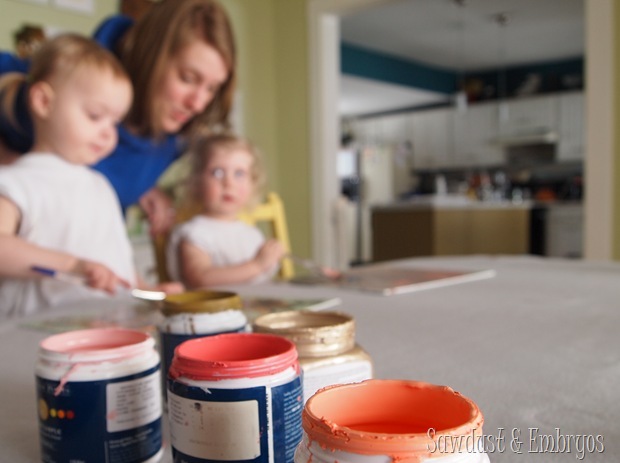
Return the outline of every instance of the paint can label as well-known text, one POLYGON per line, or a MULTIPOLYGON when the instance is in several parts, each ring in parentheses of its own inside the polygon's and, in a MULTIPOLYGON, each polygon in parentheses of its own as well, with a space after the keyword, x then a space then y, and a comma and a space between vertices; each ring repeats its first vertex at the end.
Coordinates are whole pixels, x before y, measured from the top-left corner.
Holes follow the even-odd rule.
POLYGON ((234 389, 189 386, 169 379, 168 406, 173 457, 175 463, 249 462, 256 463, 293 463, 296 446, 302 439, 301 416, 303 405, 302 378, 298 375, 291 381, 275 387, 262 386, 234 389))
POLYGON ((57 396, 54 392, 59 385, 59 380, 51 380, 36 376, 42 458, 42 462, 134 463, 147 461, 159 453, 162 447, 160 373, 158 364, 154 368, 132 375, 107 380, 66 382, 57 396))

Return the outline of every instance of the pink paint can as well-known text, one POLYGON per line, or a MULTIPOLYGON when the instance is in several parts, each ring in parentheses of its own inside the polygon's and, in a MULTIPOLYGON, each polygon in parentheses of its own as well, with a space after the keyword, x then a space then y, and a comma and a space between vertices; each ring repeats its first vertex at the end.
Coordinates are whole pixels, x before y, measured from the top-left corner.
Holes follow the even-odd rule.
POLYGON ((72 331, 48 337, 41 342, 36 370, 36 380, 42 460, 47 462, 76 461, 103 463, 156 462, 162 456, 160 362, 153 338, 144 332, 126 329, 109 328, 72 331))
POLYGON ((401 463, 415 463, 439 461, 443 463, 488 463, 489 459, 483 448, 482 430, 483 416, 474 402, 448 387, 414 381, 394 380, 369 380, 358 383, 333 386, 322 389, 307 401, 302 415, 304 435, 295 455, 295 463, 389 463, 397 461, 401 463))

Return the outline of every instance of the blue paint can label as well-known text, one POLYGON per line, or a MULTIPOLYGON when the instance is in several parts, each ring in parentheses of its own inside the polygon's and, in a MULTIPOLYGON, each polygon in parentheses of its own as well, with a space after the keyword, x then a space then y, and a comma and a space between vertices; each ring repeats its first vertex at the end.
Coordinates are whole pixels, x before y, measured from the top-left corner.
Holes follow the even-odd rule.
POLYGON ((149 461, 159 454, 162 447, 160 375, 159 364, 139 373, 111 379, 88 381, 68 381, 59 389, 60 381, 47 379, 40 376, 36 377, 42 458, 43 463, 79 462, 96 463, 135 463, 149 461))
POLYGON ((213 463, 217 462, 276 463, 293 463, 296 446, 302 438, 301 415, 303 407, 303 389, 301 376, 297 374, 289 381, 276 386, 258 386, 227 389, 217 387, 217 382, 205 382, 199 385, 189 385, 172 379, 168 379, 168 405, 173 457, 175 463, 213 463))

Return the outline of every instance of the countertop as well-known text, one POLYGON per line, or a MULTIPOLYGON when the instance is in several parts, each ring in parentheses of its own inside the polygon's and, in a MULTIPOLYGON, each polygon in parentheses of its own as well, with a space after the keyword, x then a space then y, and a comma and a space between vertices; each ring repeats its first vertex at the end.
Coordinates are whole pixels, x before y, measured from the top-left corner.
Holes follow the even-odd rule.
POLYGON ((379 211, 423 209, 489 209, 518 209, 516 210, 531 209, 537 207, 581 207, 583 202, 574 200, 568 201, 547 201, 525 200, 520 201, 500 200, 493 200, 483 201, 472 199, 466 196, 458 195, 425 195, 414 197, 410 199, 391 202, 373 204, 371 209, 379 211))
POLYGON ((530 209, 534 203, 533 201, 525 201, 515 202, 506 200, 486 201, 481 201, 470 198, 466 196, 456 195, 424 195, 405 200, 379 204, 373 204, 373 210, 397 210, 420 209, 530 209))

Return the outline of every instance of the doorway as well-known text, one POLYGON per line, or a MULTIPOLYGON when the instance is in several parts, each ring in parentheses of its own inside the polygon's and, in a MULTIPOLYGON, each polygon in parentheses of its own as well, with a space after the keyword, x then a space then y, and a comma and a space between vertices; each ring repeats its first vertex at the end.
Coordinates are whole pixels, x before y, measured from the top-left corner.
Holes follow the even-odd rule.
MULTIPOLYGON (((311 137, 313 242, 313 257, 318 261, 335 265, 337 238, 333 225, 333 208, 339 196, 336 168, 336 155, 340 147, 339 119, 337 103, 339 92, 339 52, 340 40, 339 21, 341 16, 360 10, 391 3, 395 0, 311 0, 309 4, 310 89, 311 105, 310 131, 311 137)), ((604 216, 609 210, 601 210, 600 204, 613 204, 612 178, 608 178, 589 194, 586 204, 586 258, 589 251, 609 258, 611 254, 611 225, 601 232, 600 221, 609 224, 611 219, 604 216), (588 229, 597 231, 589 234, 588 229)), ((586 118, 590 121, 601 118, 600 113, 612 118, 613 100, 602 96, 611 90, 608 84, 597 89, 594 85, 595 81, 609 82, 613 69, 604 59, 588 59, 586 72, 591 91, 587 93, 586 118)), ((609 24, 596 24, 597 27, 586 27, 586 55, 596 54, 596 50, 614 50, 613 21, 609 20, 609 24)), ((599 172, 612 172, 612 155, 594 157, 588 154, 594 151, 589 143, 585 155, 587 170, 599 172)), ((607 140, 607 150, 611 149, 609 142, 614 136, 609 130, 610 120, 604 124, 589 124, 587 136, 589 140, 607 140)), ((598 19, 611 15, 613 8, 611 0, 585 0, 585 11, 598 11, 598 19)))

